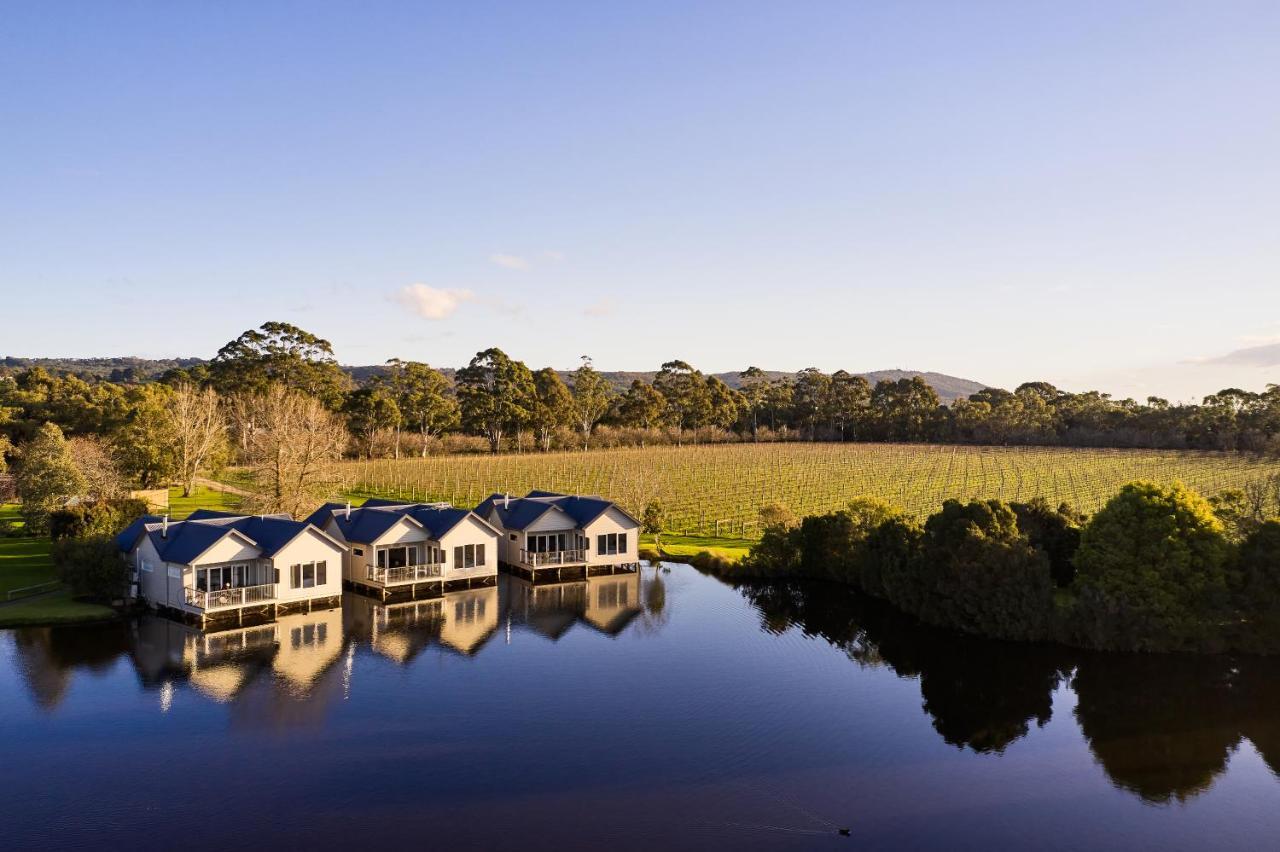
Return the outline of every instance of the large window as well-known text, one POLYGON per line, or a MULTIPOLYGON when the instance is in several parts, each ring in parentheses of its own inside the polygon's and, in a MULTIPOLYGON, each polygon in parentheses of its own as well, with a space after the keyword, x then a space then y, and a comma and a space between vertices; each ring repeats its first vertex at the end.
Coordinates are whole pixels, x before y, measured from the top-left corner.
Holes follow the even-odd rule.
POLYGON ((399 568, 407 566, 420 564, 418 560, 418 549, 416 545, 408 545, 383 548, 377 551, 377 564, 379 568, 399 568))
POLYGON ((625 554, 627 551, 627 533, 611 533, 597 535, 597 555, 608 555, 625 554))
POLYGON ((296 564, 291 567, 292 588, 296 589, 303 588, 312 588, 325 585, 327 578, 326 565, 325 561, 296 564))
POLYGON ((485 566, 485 544, 471 544, 454 548, 454 569, 468 569, 485 566))
POLYGON ((258 572, 252 564, 244 563, 237 563, 197 569, 196 574, 196 588, 201 591, 212 591, 258 585, 258 572))
POLYGON ((526 550, 531 553, 539 553, 558 552, 566 549, 566 533, 553 533, 549 534, 528 534, 526 550))

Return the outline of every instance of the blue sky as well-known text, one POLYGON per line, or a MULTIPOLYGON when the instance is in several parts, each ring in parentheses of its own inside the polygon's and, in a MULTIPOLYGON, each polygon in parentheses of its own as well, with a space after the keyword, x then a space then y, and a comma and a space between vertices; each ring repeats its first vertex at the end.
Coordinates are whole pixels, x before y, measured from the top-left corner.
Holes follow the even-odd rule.
POLYGON ((1191 398, 1233 383, 1258 390, 1280 377, 1280 10, 1277 2, 742 3, 8 3, 0 31, 0 355, 211 355, 222 343, 270 318, 294 322, 331 340, 343 363, 377 363, 395 355, 449 367, 494 344, 534 365, 570 366, 587 353, 604 369, 650 369, 676 356, 712 372, 746 367, 938 370, 1008 387, 1033 378, 1125 395, 1191 398))

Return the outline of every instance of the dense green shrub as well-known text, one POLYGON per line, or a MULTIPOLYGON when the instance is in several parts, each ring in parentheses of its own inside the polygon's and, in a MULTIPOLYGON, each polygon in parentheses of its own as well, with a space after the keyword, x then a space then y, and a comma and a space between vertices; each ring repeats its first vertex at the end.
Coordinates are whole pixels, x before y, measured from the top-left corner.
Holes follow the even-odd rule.
POLYGON ((1241 545, 1238 562, 1238 584, 1235 596, 1237 609, 1242 618, 1235 644, 1243 650, 1262 653, 1280 653, 1280 519, 1261 524, 1241 545))
POLYGON ((1014 511, 1000 500, 961 502, 950 500, 925 523, 920 571, 926 590, 917 614, 926 622, 971 633, 1006 639, 1036 640, 1048 638, 1053 606, 1053 587, 1048 558, 1020 533, 1014 511))
POLYGON ((863 590, 870 594, 882 596, 909 613, 918 613, 926 592, 926 584, 920 568, 920 555, 923 531, 913 520, 903 517, 895 517, 878 526, 868 537, 864 551, 865 559, 862 568, 863 590))
POLYGON ((68 505, 49 514, 49 530, 51 539, 78 538, 116 533, 134 520, 146 514, 148 508, 145 502, 137 499, 130 498, 121 500, 88 502, 68 505))
POLYGON ((1027 503, 1010 503, 1011 507, 1017 517, 1019 531, 1026 536, 1032 545, 1043 551, 1049 560, 1051 575, 1057 588, 1067 588, 1075 577, 1074 557, 1079 546, 1081 533, 1081 517, 1065 502, 1055 509, 1042 496, 1027 503))
POLYGON ((1075 597, 1071 639, 1090 648, 1144 651, 1209 650, 1222 646, 1222 627, 1228 602, 1227 564, 1231 550, 1222 525, 1205 499, 1178 484, 1168 489, 1151 483, 1135 483, 1125 486, 1085 527, 1075 561, 1078 574, 1072 587, 1075 597))
POLYGON ((123 597, 129 581, 130 571, 111 536, 100 535, 83 538, 66 538, 54 543, 52 554, 57 577, 77 595, 107 601, 123 597))

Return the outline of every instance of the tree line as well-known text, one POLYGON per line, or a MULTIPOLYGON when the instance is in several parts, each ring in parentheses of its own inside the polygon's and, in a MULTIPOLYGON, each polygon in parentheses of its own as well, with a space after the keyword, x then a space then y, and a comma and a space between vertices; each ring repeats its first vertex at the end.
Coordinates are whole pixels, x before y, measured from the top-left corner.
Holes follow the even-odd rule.
POLYGON ((0 465, 49 422, 73 439, 98 440, 129 480, 147 486, 177 478, 189 489, 195 470, 232 462, 256 465, 270 448, 258 446, 286 414, 280 407, 285 396, 305 400, 306 424, 332 430, 337 447, 322 446, 323 455, 395 456, 456 451, 526 451, 687 442, 809 440, 1136 447, 1260 451, 1280 450, 1280 384, 1259 393, 1227 388, 1196 405, 1114 399, 1097 392, 1070 394, 1042 381, 1024 384, 1012 391, 989 388, 946 406, 922 377, 876 382, 843 370, 828 374, 811 367, 791 377, 772 377, 754 366, 741 372, 737 388, 678 359, 664 362, 651 381, 639 379, 617 388, 585 356, 576 370, 533 369, 497 348, 484 349, 451 376, 422 362, 394 359, 359 385, 338 363, 329 342, 291 324, 270 321, 226 343, 211 361, 176 366, 152 382, 117 382, 51 373, 43 368, 0 369, 0 465), (275 393, 274 413, 263 411, 275 393))
POLYGON ((1091 518, 1040 499, 1025 503, 949 500, 922 525, 880 500, 858 499, 841 511, 794 520, 780 506, 762 509, 765 534, 740 566, 710 566, 727 576, 806 577, 840 582, 883 600, 928 624, 995 639, 1059 643, 1094 650, 1280 653, 1280 476, 1261 483, 1258 503, 1233 490, 1208 500, 1185 487, 1136 482, 1126 486, 1091 518))

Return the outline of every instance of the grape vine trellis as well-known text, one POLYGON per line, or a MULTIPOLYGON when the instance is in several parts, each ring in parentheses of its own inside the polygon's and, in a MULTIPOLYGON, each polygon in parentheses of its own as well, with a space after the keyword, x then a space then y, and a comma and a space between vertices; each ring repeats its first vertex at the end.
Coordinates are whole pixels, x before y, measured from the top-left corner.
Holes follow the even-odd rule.
POLYGON ((1183 482, 1207 495, 1279 472, 1280 460, 1230 453, 1131 450, 818 443, 673 447, 494 456, 448 456, 436 458, 342 462, 333 476, 343 492, 474 506, 492 492, 522 494, 533 488, 608 496, 638 514, 651 499, 661 500, 670 531, 754 537, 760 506, 779 503, 798 515, 833 510, 860 496, 876 496, 922 519, 948 498, 997 498, 1022 501, 1041 495, 1056 503, 1064 500, 1083 510, 1094 511, 1129 481, 1183 482))

